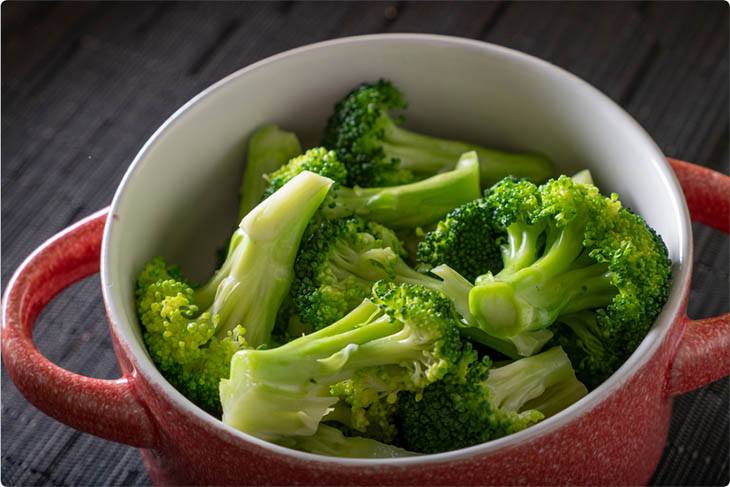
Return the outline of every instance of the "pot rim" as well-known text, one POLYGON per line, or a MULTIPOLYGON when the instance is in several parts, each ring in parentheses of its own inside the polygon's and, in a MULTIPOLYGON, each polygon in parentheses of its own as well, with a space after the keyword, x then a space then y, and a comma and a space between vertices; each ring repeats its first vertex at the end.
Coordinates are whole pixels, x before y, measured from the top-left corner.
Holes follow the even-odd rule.
POLYGON ((376 466, 411 466, 461 460, 510 448, 549 434, 590 411, 627 382, 653 357, 680 313, 687 295, 691 270, 692 242, 689 212, 677 178, 660 150, 642 127, 626 112, 608 97, 584 80, 553 64, 522 52, 486 42, 451 36, 428 34, 376 34, 346 37, 324 41, 296 48, 271 56, 235 71, 197 94, 172 114, 150 137, 137 154, 122 179, 113 198, 103 237, 100 268, 102 291, 112 331, 129 354, 127 358, 134 368, 134 375, 139 375, 161 392, 177 407, 193 417, 212 431, 228 435, 232 441, 244 441, 292 460, 359 467, 376 466), (557 414, 525 430, 481 444, 447 452, 410 457, 373 459, 332 457, 298 451, 270 443, 235 429, 196 406, 166 380, 155 366, 146 351, 133 334, 130 323, 123 326, 121 306, 116 302, 112 283, 109 247, 117 227, 114 216, 124 198, 127 184, 141 166, 148 162, 147 155, 162 136, 175 128, 176 123, 193 107, 212 94, 237 79, 265 66, 281 62, 305 52, 350 44, 381 42, 419 42, 486 51, 536 66, 545 72, 590 92, 595 103, 610 111, 624 124, 628 124, 650 146, 656 156, 650 162, 664 181, 674 205, 682 211, 672 216, 677 219, 680 231, 677 262, 673 264, 672 288, 668 301, 649 332, 626 362, 603 383, 583 398, 557 414))

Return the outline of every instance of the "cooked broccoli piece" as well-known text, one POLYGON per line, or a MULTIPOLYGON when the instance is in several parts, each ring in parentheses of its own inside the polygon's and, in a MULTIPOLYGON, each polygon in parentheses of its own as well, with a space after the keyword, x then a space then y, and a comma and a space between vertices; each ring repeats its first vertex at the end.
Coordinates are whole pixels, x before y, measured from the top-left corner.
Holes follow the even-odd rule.
POLYGON ((346 211, 383 224, 395 229, 410 228, 427 225, 436 222, 455 207, 480 197, 478 162, 476 152, 467 152, 462 155, 455 167, 450 170, 413 183, 379 188, 343 187, 336 191, 336 206, 332 208, 323 208, 325 212, 336 214, 346 211))
POLYGON ((417 258, 419 264, 418 269, 426 271, 439 265, 446 264, 472 283, 476 277, 487 272, 499 272, 503 267, 499 243, 503 233, 494 223, 490 209, 482 197, 464 204, 452 210, 437 225, 435 229, 427 233, 418 245, 417 258))
POLYGON ((270 173, 265 175, 264 178, 268 183, 263 194, 263 198, 267 198, 291 179, 303 171, 309 171, 331 179, 336 183, 333 186, 335 189, 344 183, 347 177, 347 171, 345 167, 338 159, 334 151, 329 151, 321 147, 310 149, 303 154, 293 158, 270 173))
POLYGON ((499 273, 479 276, 469 295, 470 311, 485 332, 499 338, 509 338, 525 332, 541 330, 551 325, 561 316, 585 310, 595 310, 597 330, 610 353, 605 359, 605 366, 587 383, 599 383, 632 352, 645 335, 667 298, 671 268, 664 242, 639 216, 622 207, 616 194, 604 198, 593 185, 577 183, 564 175, 539 187, 530 182, 505 179, 493 188, 485 199, 487 205, 492 207, 494 219, 506 234, 506 242, 502 247, 504 267, 499 273))
POLYGON ((247 346, 256 347, 267 343, 277 311, 288 290, 293 274, 293 264, 301 236, 307 223, 327 194, 332 181, 307 171, 293 179, 278 193, 259 205, 246 215, 232 239, 231 252, 223 265, 205 286, 193 288, 176 269, 157 257, 146 266, 137 279, 136 300, 137 311, 143 328, 143 337, 152 358, 168 380, 191 400, 212 413, 219 411, 218 381, 228 375, 230 360, 234 352, 247 346))
POLYGON ((617 340, 609 336, 604 336, 597 313, 591 310, 586 310, 559 316, 553 343, 562 346, 575 365, 577 375, 590 387, 596 387, 620 365, 621 359, 625 354, 623 340, 617 340))
POLYGON ((533 153, 512 153, 485 148, 480 146, 423 135, 402 128, 389 114, 389 110, 403 109, 406 105, 404 98, 397 88, 389 81, 381 80, 374 83, 364 84, 353 90, 335 106, 334 112, 329 119, 322 140, 324 146, 336 151, 341 161, 348 167, 348 186, 374 187, 403 184, 424 177, 451 170, 464 152, 476 151, 480 164, 481 185, 488 186, 509 175, 529 178, 539 183, 552 175, 552 165, 546 157, 533 153))
POLYGON ((471 340, 489 347, 512 359, 517 359, 537 353, 553 337, 553 333, 549 330, 526 331, 514 336, 506 338, 497 338, 485 332, 472 314, 469 308, 469 295, 473 286, 469 281, 447 265, 443 264, 431 270, 431 273, 443 279, 437 285, 432 287, 439 290, 453 301, 456 311, 464 318, 460 331, 463 336, 471 340))
POLYGON ((303 241, 294 265, 295 276, 291 294, 299 320, 316 330, 324 327, 343 317, 370 295, 374 283, 379 280, 389 278, 393 280, 399 277, 401 282, 420 277, 427 281, 429 277, 417 273, 402 260, 404 252, 400 243, 393 231, 377 223, 366 221, 358 217, 322 221, 303 241))
MULTIPOLYGON (((378 188, 350 188, 336 184, 322 211, 327 218, 336 218, 351 215, 357 215, 393 228, 412 228, 433 223, 446 214, 452 208, 479 197, 479 183, 478 164, 475 153, 471 152, 463 155, 454 169, 421 181, 403 185, 378 188)), ((282 184, 299 172, 306 169, 331 178, 340 183, 346 174, 344 166, 336 158, 333 152, 328 152, 321 147, 309 151, 303 155, 294 159, 270 176, 271 183, 266 191, 266 195, 272 194, 282 184)))
POLYGON ((290 448, 327 456, 353 458, 395 458, 419 455, 403 449, 368 438, 353 436, 346 436, 338 429, 321 423, 313 436, 303 436, 287 437, 279 441, 279 443, 290 448))
MULTIPOLYGON (((290 292, 296 313, 290 328, 295 327, 299 333, 320 329, 341 318, 369 296, 374 283, 379 280, 386 280, 402 283, 418 284, 443 293, 454 302, 457 311, 467 319, 471 319, 468 303, 469 292, 473 286, 447 266, 441 266, 432 271, 439 279, 416 271, 404 261, 405 252, 395 233, 382 225, 356 217, 322 221, 303 240, 295 264, 295 279, 290 292)), ((504 345, 515 348, 508 340, 504 345)), ((497 338, 490 337, 493 342, 499 342, 497 338)), ((548 332, 546 341, 552 335, 548 332)))
POLYGON ((224 423, 263 439, 274 440, 289 436, 309 436, 315 433, 322 419, 340 399, 332 394, 331 387, 343 381, 357 377, 357 386, 348 391, 349 402, 360 402, 357 397, 369 397, 373 392, 370 385, 377 384, 377 394, 385 396, 404 391, 418 391, 447 374, 460 355, 462 346, 456 327, 456 317, 451 303, 439 294, 417 285, 398 285, 381 281, 374 286, 371 300, 367 300, 346 316, 332 325, 273 349, 265 350, 242 349, 232 357, 230 379, 221 380, 220 389, 224 423), (378 379, 367 380, 368 375, 378 379))
MULTIPOLYGON (((501 246, 508 237, 503 228, 494 218, 494 209, 490 201, 491 188, 486 190, 483 198, 474 200, 454 209, 436 224, 436 228, 426 234, 422 241, 418 244, 417 259, 419 263, 417 269, 424 272, 444 263, 472 282, 479 276, 488 273, 497 274, 503 267, 501 246)), ((572 177, 575 182, 583 184, 592 184, 592 177, 587 169, 579 172, 572 177)), ((535 205, 535 195, 528 195, 528 205, 535 205)), ((499 184, 495 188, 502 188, 499 184)))
POLYGON ((284 131, 275 125, 266 125, 256 130, 251 136, 248 142, 246 167, 240 193, 239 221, 260 202, 267 184, 263 176, 272 172, 297 155, 302 153, 300 142, 294 133, 284 131))
POLYGON ((424 453, 434 453, 458 449, 498 438, 524 429, 542 420, 546 415, 565 408, 588 392, 583 388, 583 394, 575 394, 576 378, 567 355, 558 346, 532 357, 524 358, 498 368, 490 368, 491 362, 487 356, 478 362, 475 352, 463 354, 462 363, 443 379, 430 385, 420 394, 406 393, 400 397, 396 415, 401 435, 400 442, 407 450, 424 453), (534 404, 546 407, 544 412, 528 406, 534 404), (559 391, 566 391, 565 395, 560 395, 559 391))

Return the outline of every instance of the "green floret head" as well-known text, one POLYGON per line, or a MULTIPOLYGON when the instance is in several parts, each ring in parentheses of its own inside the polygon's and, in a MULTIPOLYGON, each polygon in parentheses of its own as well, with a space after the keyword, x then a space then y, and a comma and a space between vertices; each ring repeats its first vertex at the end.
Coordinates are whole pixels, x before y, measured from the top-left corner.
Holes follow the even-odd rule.
POLYGON ((437 266, 446 264, 472 283, 476 277, 487 272, 497 273, 503 267, 499 243, 502 231, 494 228, 494 222, 490 208, 483 199, 478 199, 456 208, 437 224, 436 228, 428 233, 418 244, 417 257, 420 269, 427 271, 437 266))
POLYGON ((348 174, 347 185, 367 187, 388 186, 407 183, 413 181, 413 176, 409 171, 399 169, 399 159, 386 156, 383 145, 386 128, 394 124, 387 113, 389 109, 404 109, 406 104, 402 94, 388 81, 380 80, 374 83, 364 84, 354 89, 342 100, 336 104, 333 114, 328 121, 322 141, 324 146, 335 150, 339 158, 346 166, 348 174))
POLYGON ((524 224, 531 223, 535 213, 540 207, 539 186, 525 179, 519 179, 512 177, 507 177, 485 191, 485 205, 492 214, 492 221, 505 231, 510 225, 518 223, 524 224))
POLYGON ((182 277, 176 267, 169 265, 159 256, 147 264, 137 280, 137 311, 143 327, 143 339, 152 358, 164 376, 189 399, 214 415, 220 414, 220 403, 218 395, 218 385, 221 377, 227 377, 231 358, 235 352, 247 346, 244 336, 245 331, 240 325, 229 330, 221 337, 215 336, 218 320, 208 312, 200 313, 198 305, 194 301, 194 290, 182 277))
POLYGON ((418 345, 431 344, 427 352, 421 351, 418 358, 419 367, 414 372, 414 381, 419 381, 418 377, 423 374, 428 381, 436 380, 444 375, 448 370, 461 356, 462 344, 458 330, 459 317, 451 301, 442 294, 419 284, 397 284, 387 281, 379 281, 374 285, 372 300, 391 320, 403 323, 404 334, 401 339, 410 341, 418 345), (429 366, 423 370, 424 365, 429 366))
POLYGON ((325 220, 315 227, 302 243, 294 266, 295 277, 291 293, 299 319, 314 329, 320 329, 340 319, 369 296, 374 282, 392 275, 397 261, 404 255, 404 251, 396 235, 384 226, 355 217, 332 220, 325 220))
POLYGON ((460 365, 454 368, 444 379, 429 386, 420 394, 404 394, 400 399, 396 415, 400 435, 399 442, 408 450, 424 453, 436 453, 470 446, 501 437, 524 429, 542 420, 547 414, 532 408, 532 403, 549 408, 551 413, 564 408, 576 401, 587 392, 577 381, 568 357, 559 346, 537 355, 519 360, 495 369, 487 356, 478 361, 476 353, 468 349, 464 352, 460 365))
POLYGON ((337 159, 337 154, 322 147, 307 150, 304 154, 295 157, 275 171, 264 176, 268 183, 263 196, 264 200, 280 188, 295 176, 304 171, 309 171, 328 178, 334 181, 334 187, 344 184, 347 179, 347 168, 337 159))
MULTIPOLYGON (((389 443, 396 439, 397 431, 394 419, 399 395, 405 391, 422 391, 426 385, 439 380, 460 362, 463 347, 458 330, 458 317, 451 302, 441 294, 419 285, 409 284, 398 285, 392 282, 380 281, 373 288, 372 300, 392 321, 402 323, 404 327, 397 338, 400 350, 403 343, 414 345, 420 352, 398 365, 387 365, 362 369, 348 379, 332 386, 331 392, 347 404, 351 411, 348 426, 366 437, 389 443), (424 349, 423 344, 430 344, 428 350, 424 349)), ((395 357, 399 352, 391 347, 393 343, 383 343, 382 353, 395 357)))

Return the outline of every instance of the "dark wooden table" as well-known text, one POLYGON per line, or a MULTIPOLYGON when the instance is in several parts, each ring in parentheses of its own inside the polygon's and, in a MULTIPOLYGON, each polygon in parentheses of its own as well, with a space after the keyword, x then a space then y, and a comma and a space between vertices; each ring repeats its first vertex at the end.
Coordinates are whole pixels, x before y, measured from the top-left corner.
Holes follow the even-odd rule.
MULTIPOLYGON (((239 68, 283 50, 330 38, 377 32, 427 32, 476 38, 515 48, 550 61, 582 77, 609 95, 637 119, 667 154, 728 172, 728 5, 724 3, 452 3, 161 3, 3 3, 2 8, 2 283, 32 249, 69 224, 108 204, 123 173, 141 145, 176 108, 209 84, 239 68)), ((20 396, 2 369, 2 483, 6 485, 140 485, 149 483, 136 450, 74 431, 42 415, 20 396)), ((723 380, 676 400, 668 447, 652 482, 667 485, 728 485, 728 380, 723 380)), ((72 371, 110 379, 118 373, 102 309, 98 277, 92 277, 63 293, 43 314, 35 334, 39 347, 53 360, 72 371)), ((690 317, 703 317, 728 311, 728 238, 708 228, 695 226, 695 270, 689 308, 690 317)))

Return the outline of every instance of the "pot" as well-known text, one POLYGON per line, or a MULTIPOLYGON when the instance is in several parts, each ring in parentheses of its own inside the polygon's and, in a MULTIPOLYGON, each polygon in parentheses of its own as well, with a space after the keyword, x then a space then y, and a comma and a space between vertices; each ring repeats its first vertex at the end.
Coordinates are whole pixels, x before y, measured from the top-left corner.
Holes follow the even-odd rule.
POLYGON ((635 121, 605 96, 581 80, 555 66, 519 52, 476 41, 432 35, 398 34, 344 38, 288 51, 241 70, 210 87, 178 110, 144 145, 119 186, 111 206, 60 232, 26 259, 8 285, 3 304, 3 357, 12 380, 31 403, 51 416, 79 430, 140 448, 154 484, 599 484, 638 484, 648 482, 661 456, 667 434, 673 397, 730 374, 730 315, 694 321, 685 316, 692 264, 691 218, 729 232, 730 177, 684 162, 667 160, 635 121), (398 459, 338 459, 289 450, 236 431, 191 403, 162 378, 145 350, 134 308, 134 280, 145 261, 158 254, 180 263, 185 273, 201 281, 213 268, 214 251, 235 224, 236 198, 247 134, 260 125, 271 121, 299 134, 307 145, 315 144, 334 102, 358 83, 382 77, 393 80, 409 98, 408 126, 421 131, 507 149, 540 151, 551 157, 564 174, 588 167, 603 192, 619 191, 625 205, 638 211, 665 240, 674 266, 670 298, 645 339, 622 367, 594 391, 565 410, 524 431, 480 445, 445 453, 398 459), (100 270, 111 336, 123 376, 115 381, 89 378, 64 370, 42 356, 32 342, 32 326, 43 307, 66 286, 100 270))

